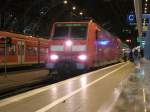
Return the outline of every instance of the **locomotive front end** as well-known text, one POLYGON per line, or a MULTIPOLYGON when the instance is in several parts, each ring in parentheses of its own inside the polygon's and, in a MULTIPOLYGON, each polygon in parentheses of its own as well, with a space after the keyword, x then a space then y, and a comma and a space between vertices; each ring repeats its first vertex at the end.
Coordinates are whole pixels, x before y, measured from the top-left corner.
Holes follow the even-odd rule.
POLYGON ((51 38, 51 42, 50 44, 48 60, 47 65, 46 65, 48 69, 54 70, 55 69, 59 71, 66 71, 81 70, 86 69, 87 65, 88 58, 87 49, 88 51, 86 38, 87 34, 87 28, 88 24, 86 23, 55 23, 53 27, 51 38))

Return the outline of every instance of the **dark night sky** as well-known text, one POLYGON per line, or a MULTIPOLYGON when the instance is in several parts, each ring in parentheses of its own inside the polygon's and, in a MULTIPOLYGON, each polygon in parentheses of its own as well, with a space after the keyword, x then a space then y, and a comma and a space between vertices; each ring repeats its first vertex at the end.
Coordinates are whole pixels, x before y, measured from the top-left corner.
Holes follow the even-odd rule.
POLYGON ((104 27, 112 32, 114 32, 118 34, 120 32, 121 32, 124 27, 127 26, 126 19, 126 17, 129 12, 134 10, 133 0, 82 0, 82 3, 80 2, 77 3, 80 4, 87 9, 88 9, 89 14, 97 20, 95 21, 97 21, 102 25, 104 25, 104 27))
POLYGON ((33 34, 39 35, 41 36, 45 36, 49 35, 50 29, 51 26, 53 22, 58 21, 66 21, 71 18, 72 19, 77 18, 74 20, 80 20, 84 18, 82 16, 82 18, 78 15, 80 10, 84 12, 84 17, 91 17, 105 29, 109 31, 114 34, 121 36, 125 36, 129 34, 126 34, 122 33, 122 29, 134 29, 134 28, 127 25, 126 21, 126 17, 129 12, 134 10, 133 5, 133 0, 70 0, 68 4, 64 6, 63 4, 63 0, 5 0, 3 1, 1 0, 0 7, 0 17, 1 22, 0 26, 1 30, 4 30, 17 32, 21 33, 26 32, 30 32, 33 34), (73 5, 77 6, 77 10, 72 15, 71 8, 73 5))

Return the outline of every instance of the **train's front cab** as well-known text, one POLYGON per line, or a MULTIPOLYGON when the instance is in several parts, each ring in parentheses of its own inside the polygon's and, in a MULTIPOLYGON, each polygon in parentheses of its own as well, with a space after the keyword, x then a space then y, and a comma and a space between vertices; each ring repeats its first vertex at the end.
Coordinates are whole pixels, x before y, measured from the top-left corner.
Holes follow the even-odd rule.
POLYGON ((74 69, 79 69, 81 70, 86 68, 87 66, 88 55, 87 52, 88 48, 87 47, 87 42, 88 26, 88 22, 81 23, 79 22, 58 22, 54 24, 53 27, 51 35, 51 40, 49 50, 48 60, 46 65, 48 69, 50 69, 65 70, 70 71, 74 69))

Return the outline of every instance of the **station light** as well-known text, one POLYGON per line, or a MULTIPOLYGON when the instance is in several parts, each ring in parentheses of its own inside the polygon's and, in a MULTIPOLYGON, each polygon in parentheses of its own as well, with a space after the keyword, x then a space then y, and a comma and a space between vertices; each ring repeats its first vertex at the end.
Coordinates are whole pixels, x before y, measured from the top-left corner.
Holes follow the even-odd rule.
POLYGON ((147 6, 147 3, 145 3, 145 6, 147 6))
POLYGON ((132 41, 130 39, 126 39, 126 43, 127 41, 128 43, 132 41))
POLYGON ((140 43, 145 46, 147 44, 145 43, 147 42, 143 41, 140 43))
POLYGON ((76 7, 74 6, 71 8, 74 10, 76 10, 76 7))
POLYGON ((145 7, 145 10, 147 10, 147 7, 145 7))
POLYGON ((66 4, 69 2, 66 0, 64 0, 63 3, 66 4))
POLYGON ((144 12, 145 13, 147 13, 146 9, 144 12))
POLYGON ((83 14, 83 12, 78 13, 82 16, 83 14))
POLYGON ((148 2, 148 0, 146 0, 144 1, 148 2))

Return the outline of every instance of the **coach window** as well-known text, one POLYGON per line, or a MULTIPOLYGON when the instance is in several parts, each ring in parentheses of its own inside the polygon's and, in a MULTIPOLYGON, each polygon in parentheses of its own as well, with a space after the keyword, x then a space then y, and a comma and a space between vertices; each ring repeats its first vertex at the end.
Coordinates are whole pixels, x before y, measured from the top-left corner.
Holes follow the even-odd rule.
POLYGON ((27 50, 27 55, 32 56, 33 54, 33 48, 31 47, 29 47, 25 50, 27 50))
POLYGON ((46 54, 46 49, 45 48, 41 48, 40 50, 40 54, 44 54, 42 55, 46 54))
POLYGON ((16 46, 17 45, 13 44, 9 47, 8 48, 8 54, 11 55, 16 55, 16 46))
POLYGON ((37 55, 38 51, 38 48, 36 47, 34 47, 34 55, 37 55))
POLYGON ((27 53, 29 56, 33 56, 37 55, 37 47, 28 47, 27 49, 27 53))
POLYGON ((0 47, 0 56, 4 56, 4 47, 0 47))

